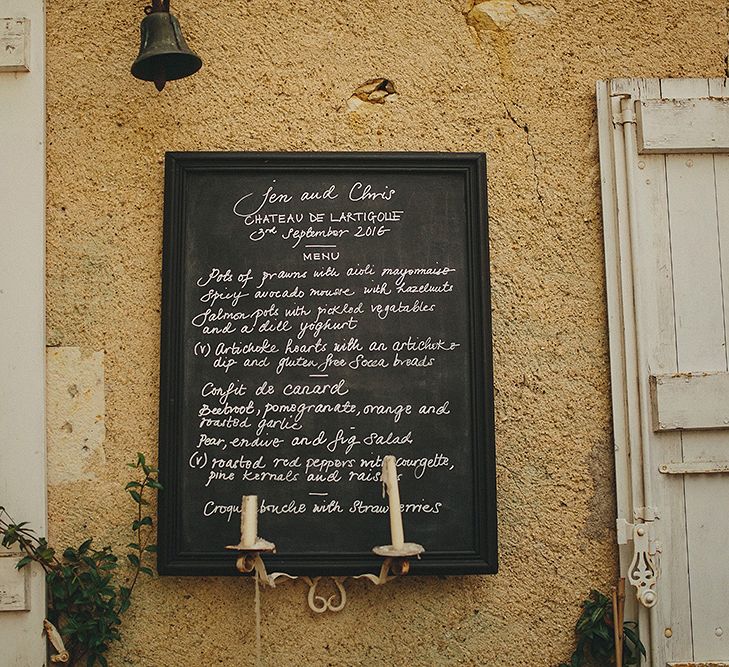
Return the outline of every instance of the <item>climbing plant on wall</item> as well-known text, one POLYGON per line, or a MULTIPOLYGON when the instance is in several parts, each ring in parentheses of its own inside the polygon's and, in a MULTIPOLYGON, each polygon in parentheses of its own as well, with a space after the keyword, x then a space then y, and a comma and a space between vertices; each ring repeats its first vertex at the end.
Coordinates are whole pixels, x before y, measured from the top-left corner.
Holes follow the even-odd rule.
POLYGON ((120 640, 121 617, 131 604, 132 594, 140 574, 153 575, 153 570, 146 563, 157 548, 151 541, 153 533, 153 519, 143 510, 148 504, 145 494, 162 488, 157 477, 157 469, 148 465, 143 454, 139 453, 135 462, 127 465, 135 471, 135 478, 126 484, 125 489, 137 507, 131 526, 135 540, 127 544, 126 559, 131 567, 124 579, 120 573, 120 560, 109 545, 97 549, 89 537, 77 547, 70 546, 60 552, 51 546, 45 537, 38 537, 26 522, 15 522, 4 508, 0 506, 0 533, 3 547, 18 548, 25 553, 16 566, 20 570, 33 562, 38 563, 45 572, 48 597, 48 619, 52 625, 47 624, 46 629, 52 642, 59 632, 65 647, 56 638, 57 661, 72 665, 82 664, 107 666, 106 653, 113 643, 120 640))

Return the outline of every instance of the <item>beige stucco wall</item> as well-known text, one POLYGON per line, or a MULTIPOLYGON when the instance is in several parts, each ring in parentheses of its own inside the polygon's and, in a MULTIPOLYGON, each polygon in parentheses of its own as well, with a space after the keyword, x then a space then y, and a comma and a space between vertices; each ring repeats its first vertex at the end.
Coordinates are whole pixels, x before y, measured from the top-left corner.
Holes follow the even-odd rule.
MULTIPOLYGON (((497 576, 439 579, 409 578, 377 589, 359 582, 349 585, 350 603, 342 613, 316 616, 307 609, 304 584, 292 583, 262 594, 263 650, 267 665, 439 665, 550 666, 569 655, 578 603, 592 587, 608 589, 615 575, 613 472, 594 81, 617 76, 721 76, 726 49, 727 9, 724 1, 557 0, 548 5, 493 0, 473 8, 452 0, 278 1, 172 2, 190 44, 204 59, 204 68, 192 78, 169 84, 162 94, 130 77, 144 2, 48 0, 48 346, 66 348, 49 353, 49 457, 51 537, 61 543, 95 534, 98 542, 124 546, 133 505, 124 497, 125 463, 142 450, 156 460, 163 165, 164 150, 389 150, 485 151, 488 155, 501 569, 497 576), (377 76, 393 80, 399 97, 383 105, 365 104, 350 112, 345 102, 360 83, 377 76), (74 386, 90 403, 70 415, 74 386)), ((177 665, 250 665, 254 645, 253 588, 251 580, 166 578, 143 581, 122 629, 125 641, 114 650, 112 664, 163 667, 177 665)))

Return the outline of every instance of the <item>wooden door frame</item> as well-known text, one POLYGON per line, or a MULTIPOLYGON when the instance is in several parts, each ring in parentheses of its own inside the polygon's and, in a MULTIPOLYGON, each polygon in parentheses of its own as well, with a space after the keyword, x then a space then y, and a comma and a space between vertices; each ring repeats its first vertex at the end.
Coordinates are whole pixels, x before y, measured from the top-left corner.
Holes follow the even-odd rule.
MULTIPOLYGON (((0 229, 0 311, 4 315, 0 330, 0 432, 3 436, 0 455, 0 502, 16 520, 28 520, 39 535, 47 533, 45 421, 45 22, 45 4, 43 0, 0 0, 0 17, 24 17, 30 19, 30 72, 0 72, 0 144, 7 159, 0 162, 0 200, 4 203, 0 229)), ((42 570, 33 564, 28 577, 26 611, 0 611, 0 644, 5 665, 44 665, 46 660, 46 646, 42 631, 45 614, 45 584, 42 570)), ((6 576, 24 576, 5 568, 6 576)))

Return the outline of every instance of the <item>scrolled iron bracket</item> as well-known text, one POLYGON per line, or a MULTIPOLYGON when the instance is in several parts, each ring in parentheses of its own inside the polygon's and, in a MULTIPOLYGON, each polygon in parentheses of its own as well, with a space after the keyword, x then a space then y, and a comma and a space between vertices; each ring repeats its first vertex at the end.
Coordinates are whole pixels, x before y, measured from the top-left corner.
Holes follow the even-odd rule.
POLYGON ((378 575, 367 573, 351 576, 334 576, 328 577, 318 576, 313 578, 306 576, 296 576, 283 572, 268 573, 264 562, 261 556, 262 550, 253 550, 249 551, 241 551, 236 563, 236 568, 242 573, 252 573, 259 583, 272 588, 277 587, 276 583, 300 579, 309 587, 307 598, 308 607, 315 613, 320 614, 327 612, 338 612, 343 610, 347 603, 347 595, 345 585, 346 579, 365 579, 376 585, 382 585, 408 573, 410 568, 410 557, 384 557, 378 575), (326 597, 317 593, 321 581, 327 578, 331 579, 336 589, 335 593, 326 597))

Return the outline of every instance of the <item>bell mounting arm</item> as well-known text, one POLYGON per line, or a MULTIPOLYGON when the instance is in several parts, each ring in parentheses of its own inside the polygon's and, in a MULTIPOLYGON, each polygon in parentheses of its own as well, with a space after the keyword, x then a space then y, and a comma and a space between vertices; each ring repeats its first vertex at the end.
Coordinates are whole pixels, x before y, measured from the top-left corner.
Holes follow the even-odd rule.
POLYGON ((145 8, 145 13, 148 14, 158 12, 169 12, 169 0, 152 0, 152 4, 146 7, 145 8))

